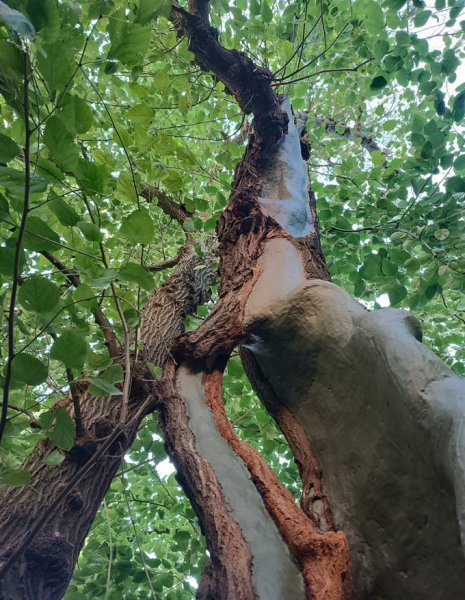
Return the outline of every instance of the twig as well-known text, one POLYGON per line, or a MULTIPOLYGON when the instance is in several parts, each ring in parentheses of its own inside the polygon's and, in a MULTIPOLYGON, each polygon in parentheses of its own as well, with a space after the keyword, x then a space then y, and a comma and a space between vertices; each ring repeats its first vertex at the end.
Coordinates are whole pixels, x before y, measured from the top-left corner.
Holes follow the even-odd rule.
POLYGON ((325 73, 344 72, 355 72, 365 65, 374 60, 372 56, 361 63, 353 67, 332 68, 324 69, 312 73, 295 79, 291 81, 283 80, 273 85, 275 88, 279 87, 283 85, 288 85, 302 81, 306 79, 320 75, 325 73))
POLYGON ((81 410, 79 394, 74 381, 73 375, 71 370, 68 366, 66 369, 66 373, 69 386, 74 409, 75 417, 76 437, 78 438, 82 436, 84 432, 83 420, 81 410))
POLYGON ((321 52, 315 57, 303 66, 299 67, 290 74, 281 78, 277 79, 277 81, 282 81, 287 80, 300 72, 309 66, 310 66, 315 62, 329 50, 336 42, 345 30, 350 23, 348 21, 344 26, 340 32, 336 35, 334 39, 329 46, 325 47, 325 50, 321 52))
POLYGON ((15 249, 12 286, 9 306, 8 323, 8 355, 5 374, 2 408, 0 420, 0 443, 3 436, 7 420, 8 406, 13 359, 15 355, 14 350, 14 328, 16 301, 20 277, 20 263, 23 239, 29 210, 30 192, 30 142, 31 134, 29 116, 29 59, 26 47, 23 51, 24 65, 24 94, 23 103, 25 134, 25 145, 24 152, 25 170, 24 201, 20 225, 16 242, 15 249))
POLYGON ((110 594, 111 574, 113 558, 113 549, 112 534, 111 525, 108 512, 108 507, 106 501, 104 497, 103 502, 104 512, 108 527, 109 556, 109 559, 107 571, 106 588, 105 593, 104 600, 108 600, 109 594, 110 594))

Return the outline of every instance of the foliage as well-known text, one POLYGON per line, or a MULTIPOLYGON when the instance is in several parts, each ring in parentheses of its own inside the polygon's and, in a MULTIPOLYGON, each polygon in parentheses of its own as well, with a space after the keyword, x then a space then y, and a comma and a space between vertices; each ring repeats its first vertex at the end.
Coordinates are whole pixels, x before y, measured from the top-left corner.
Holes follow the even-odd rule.
MULTIPOLYGON (((122 341, 126 323, 134 348, 139 311, 151 291, 167 278, 168 272, 153 273, 143 267, 176 256, 186 233, 153 202, 140 196, 143 184, 156 185, 194 214, 184 227, 194 234, 199 252, 226 204, 233 170, 243 151, 244 117, 221 85, 194 65, 185 40, 178 40, 169 19, 169 0, 88 0, 81 2, 46 0, 11 0, 0 3, 0 199, 0 296, 3 308, 1 359, 11 366, 9 419, 1 449, 1 484, 25 485, 29 476, 17 468, 38 438, 46 436, 60 448, 69 448, 75 428, 63 415, 48 411, 68 388, 67 367, 74 378, 91 377, 95 394, 116 394, 123 374, 107 371, 111 361, 93 316, 100 307, 122 341), (50 255, 79 275, 81 285, 75 288, 50 255), (25 167, 31 172, 29 200, 25 210, 25 167), (16 280, 19 291, 12 315, 8 309, 16 280), (7 352, 11 323, 14 330, 14 357, 7 352), (25 226, 20 253, 16 248, 23 218, 25 226), (25 104, 25 78, 30 92, 25 104)), ((465 321, 464 146, 465 83, 458 79, 465 35, 461 1, 348 0, 326 1, 212 0, 212 20, 227 47, 240 49, 275 72, 278 90, 291 96, 295 110, 308 110, 308 133, 312 150, 309 167, 318 207, 324 247, 334 281, 372 307, 382 302, 413 310, 423 323, 429 345, 459 373, 465 374, 465 358, 459 331, 465 321)), ((172 476, 159 468, 166 454, 155 421, 143 428, 89 536, 67 598, 93 598, 189 598, 205 561, 204 547, 195 517, 172 476)), ((224 394, 230 416, 240 434, 260 450, 297 497, 295 469, 286 446, 252 392, 236 356, 228 364, 224 394)), ((195 326, 210 308, 202 307, 189 326, 195 326)), ((61 460, 59 451, 47 460, 61 460)))

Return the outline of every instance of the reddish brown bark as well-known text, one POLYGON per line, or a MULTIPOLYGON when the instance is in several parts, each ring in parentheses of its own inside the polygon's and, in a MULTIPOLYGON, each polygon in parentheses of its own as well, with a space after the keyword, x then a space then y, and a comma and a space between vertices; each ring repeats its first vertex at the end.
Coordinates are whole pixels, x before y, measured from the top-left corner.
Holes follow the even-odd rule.
POLYGON ((301 508, 320 530, 335 529, 334 521, 328 497, 325 492, 321 481, 322 471, 317 455, 303 427, 296 419, 292 412, 280 403, 275 394, 273 389, 263 376, 254 355, 242 347, 241 356, 245 371, 252 385, 262 401, 270 415, 274 418, 288 442, 298 468, 302 483, 301 508), (321 511, 316 508, 317 502, 321 502, 321 511))
POLYGON ((258 453, 247 444, 237 437, 224 409, 221 392, 222 372, 215 369, 207 375, 205 383, 206 397, 221 433, 248 468, 255 485, 262 497, 266 508, 272 517, 293 555, 301 567, 305 581, 307 598, 317 600, 338 600, 352 598, 353 592, 349 574, 350 562, 349 553, 345 536, 340 532, 330 532, 322 533, 310 519, 297 507, 291 494, 279 482, 275 474, 258 453))

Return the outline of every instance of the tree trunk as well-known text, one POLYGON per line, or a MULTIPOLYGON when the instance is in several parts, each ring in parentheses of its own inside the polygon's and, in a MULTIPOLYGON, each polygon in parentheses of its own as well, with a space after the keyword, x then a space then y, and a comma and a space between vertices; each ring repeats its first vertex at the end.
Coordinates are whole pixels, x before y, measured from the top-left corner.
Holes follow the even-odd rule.
MULTIPOLYGON (((351 598, 353 594, 349 573, 350 560, 344 535, 334 530, 328 503, 319 480, 319 468, 304 430, 289 421, 289 431, 296 431, 303 447, 299 457, 307 487, 317 491, 309 501, 310 493, 300 509, 257 452, 237 438, 225 413, 221 397, 222 372, 231 352, 237 345, 252 342, 245 328, 246 308, 260 285, 278 290, 286 290, 290 275, 301 261, 307 277, 329 278, 319 244, 314 208, 311 202, 306 166, 300 154, 300 137, 287 99, 282 106, 290 126, 280 142, 268 148, 262 140, 252 139, 244 158, 237 170, 229 204, 220 222, 219 230, 222 280, 218 305, 199 329, 181 338, 173 352, 178 365, 172 362, 161 402, 162 423, 165 430, 168 449, 178 469, 179 478, 200 519, 212 560, 201 587, 201 597, 218 599, 351 598), (275 260, 273 270, 267 262, 267 248, 276 246, 286 248, 275 260), (304 459, 312 456, 312 470, 304 466, 304 459)), ((265 291, 256 302, 266 311, 268 299, 265 291)))
MULTIPOLYGON (((63 596, 70 579, 81 548, 99 507, 144 417, 155 409, 157 401, 157 388, 145 366, 145 355, 161 367, 168 359, 173 340, 182 332, 185 316, 193 310, 201 298, 206 278, 192 246, 184 248, 182 256, 169 281, 156 292, 144 310, 143 327, 145 354, 135 365, 126 422, 120 423, 121 397, 97 398, 88 393, 86 381, 79 384, 80 401, 85 431, 60 465, 46 466, 42 461, 55 447, 48 441, 40 442, 23 465, 33 475, 30 485, 20 488, 6 488, 0 492, 0 530, 1 550, 0 573, 0 599, 5 600, 57 600, 63 596)), ((69 397, 55 405, 55 409, 63 407, 72 412, 72 403, 69 397)))

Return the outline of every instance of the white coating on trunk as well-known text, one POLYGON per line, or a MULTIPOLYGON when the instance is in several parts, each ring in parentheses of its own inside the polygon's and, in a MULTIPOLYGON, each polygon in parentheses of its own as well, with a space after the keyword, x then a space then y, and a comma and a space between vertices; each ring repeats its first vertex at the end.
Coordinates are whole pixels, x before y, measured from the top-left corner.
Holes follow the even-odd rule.
MULTIPOLYGON (((282 402, 288 405, 308 432, 322 462, 324 483, 338 524, 348 536, 354 564, 354 581, 363 598, 371 600, 459 600, 465 592, 465 559, 461 550, 459 533, 465 529, 465 436, 463 427, 465 416, 465 385, 435 355, 415 338, 420 328, 411 315, 401 310, 387 309, 370 312, 335 285, 319 280, 306 281, 302 275, 299 286, 294 277, 286 295, 289 275, 281 276, 283 247, 270 240, 266 245, 261 262, 265 269, 254 288, 246 307, 245 316, 253 350, 262 370, 282 402)), ((301 269, 300 262, 292 272, 295 276, 301 269)))
POLYGON ((211 465, 221 485, 228 508, 233 518, 238 522, 252 555, 252 579, 258 600, 304 600, 305 596, 302 574, 294 562, 274 522, 264 507, 262 499, 250 478, 248 470, 219 432, 211 412, 205 400, 203 373, 194 373, 185 366, 181 366, 178 370, 176 383, 178 391, 185 404, 189 419, 189 425, 195 437, 197 450, 211 465))
POLYGON ((262 183, 262 194, 259 198, 259 203, 263 213, 275 219, 288 233, 297 238, 307 236, 313 229, 309 204, 309 181, 306 162, 302 158, 300 147, 300 133, 294 122, 294 117, 291 110, 289 98, 285 97, 281 107, 289 116, 288 134, 269 152, 268 162, 263 168, 261 173, 262 183))

